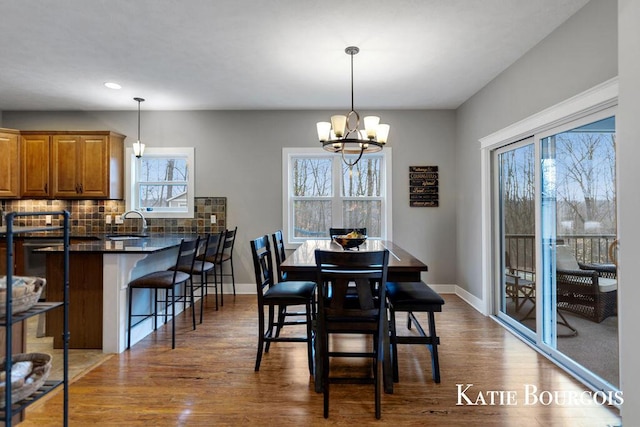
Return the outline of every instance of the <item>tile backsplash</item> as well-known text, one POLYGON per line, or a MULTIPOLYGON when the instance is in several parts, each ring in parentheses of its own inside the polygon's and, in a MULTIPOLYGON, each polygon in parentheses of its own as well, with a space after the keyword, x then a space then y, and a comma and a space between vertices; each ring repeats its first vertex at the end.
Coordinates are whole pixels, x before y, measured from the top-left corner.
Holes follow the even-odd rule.
MULTIPOLYGON (((3 213, 12 212, 41 212, 66 210, 70 212, 71 226, 71 235, 79 236, 97 234, 135 233, 140 231, 140 222, 137 216, 132 215, 125 219, 123 224, 105 224, 105 215, 111 215, 113 220, 114 216, 123 214, 126 210, 125 201, 117 200, 1 200, 0 207, 3 213)), ((195 218, 147 218, 147 233, 187 233, 196 234, 217 233, 224 230, 227 224, 226 211, 226 197, 195 197, 195 218), (216 215, 216 224, 210 224, 210 215, 216 215)), ((14 225, 25 226, 44 226, 46 218, 42 216, 35 217, 20 217, 15 220, 14 225)), ((59 220, 54 218, 53 225, 59 220)))

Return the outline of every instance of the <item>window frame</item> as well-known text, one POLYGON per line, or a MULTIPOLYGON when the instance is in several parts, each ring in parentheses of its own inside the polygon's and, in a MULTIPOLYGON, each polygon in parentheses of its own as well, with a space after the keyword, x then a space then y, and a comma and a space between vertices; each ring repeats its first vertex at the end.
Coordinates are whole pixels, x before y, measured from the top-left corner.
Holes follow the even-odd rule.
MULTIPOLYGON (((341 155, 328 152, 319 147, 284 147, 282 153, 282 195, 283 207, 282 230, 286 249, 294 249, 309 238, 293 238, 293 203, 296 198, 292 197, 291 192, 292 185, 291 180, 291 160, 296 157, 323 157, 332 159, 332 195, 329 200, 340 202, 344 200, 371 200, 371 197, 349 197, 341 195, 342 163, 341 155)), ((390 147, 385 147, 382 151, 371 155, 381 156, 382 160, 381 169, 383 173, 381 189, 382 213, 383 217, 381 223, 381 236, 375 239, 392 240, 392 151, 390 147)), ((342 203, 332 203, 332 218, 342 218, 342 203)), ((316 199, 329 199, 327 197, 319 197, 316 199)), ((338 227, 342 224, 331 224, 338 227)))
MULTIPOLYGON (((187 163, 187 212, 173 211, 143 211, 145 217, 150 218, 194 218, 195 206, 194 202, 195 196, 195 152, 194 147, 149 147, 145 149, 144 157, 172 157, 186 159, 187 163)), ((134 195, 138 193, 139 182, 135 179, 137 170, 141 160, 134 155, 132 148, 126 148, 125 162, 126 176, 126 206, 127 210, 140 210, 139 201, 134 195)))

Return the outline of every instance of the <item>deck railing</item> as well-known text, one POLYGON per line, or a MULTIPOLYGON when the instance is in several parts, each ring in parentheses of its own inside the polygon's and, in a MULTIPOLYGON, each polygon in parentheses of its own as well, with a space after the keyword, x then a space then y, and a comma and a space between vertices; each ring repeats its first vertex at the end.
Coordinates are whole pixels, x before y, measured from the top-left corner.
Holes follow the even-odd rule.
MULTIPOLYGON (((617 235, 611 234, 596 235, 590 234, 574 234, 570 235, 557 235, 557 243, 567 245, 571 247, 575 255, 578 262, 587 263, 612 263, 615 261, 609 258, 609 248, 615 241, 617 235)), ((505 236, 505 250, 509 257, 509 262, 512 269, 525 274, 533 274, 535 271, 535 242, 534 235, 526 234, 511 234, 505 236)))

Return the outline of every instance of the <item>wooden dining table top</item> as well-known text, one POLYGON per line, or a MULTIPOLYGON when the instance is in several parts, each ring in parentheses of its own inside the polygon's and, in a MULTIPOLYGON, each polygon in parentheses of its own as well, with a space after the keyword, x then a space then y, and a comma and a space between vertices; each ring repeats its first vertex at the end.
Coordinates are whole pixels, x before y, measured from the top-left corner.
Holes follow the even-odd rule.
MULTIPOLYGON (((389 252, 388 275, 388 281, 420 281, 420 273, 428 270, 428 266, 424 263, 399 246, 388 240, 367 239, 359 248, 349 249, 351 251, 375 251, 387 249, 389 252)), ((342 251, 346 250, 332 240, 326 239, 313 239, 306 241, 284 260, 280 266, 281 270, 287 273, 289 280, 315 280, 316 269, 315 254, 315 249, 342 251)))

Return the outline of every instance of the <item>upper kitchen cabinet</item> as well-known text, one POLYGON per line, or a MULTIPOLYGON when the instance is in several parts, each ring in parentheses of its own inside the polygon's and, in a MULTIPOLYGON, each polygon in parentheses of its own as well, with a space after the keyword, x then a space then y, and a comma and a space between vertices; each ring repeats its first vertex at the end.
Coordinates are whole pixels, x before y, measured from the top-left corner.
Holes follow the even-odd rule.
POLYGON ((124 136, 110 132, 93 132, 89 134, 57 134, 52 136, 52 198, 105 199, 122 199, 124 195, 123 168, 124 152, 124 136))
POLYGON ((40 197, 60 199, 124 199, 124 136, 110 131, 69 131, 41 132, 23 132, 23 164, 26 170, 23 174, 23 197, 40 197), (32 175, 32 171, 38 164, 43 170, 46 164, 47 171, 41 170, 32 175))
POLYGON ((24 198, 48 198, 50 195, 50 187, 49 183, 50 175, 50 144, 51 136, 47 134, 28 134, 22 133, 21 142, 21 185, 22 189, 21 196, 24 198))
POLYGON ((20 132, 16 130, 6 129, 0 128, 0 153, 3 153, 0 157, 0 198, 16 198, 20 197, 20 172, 19 149, 19 140, 20 132))

